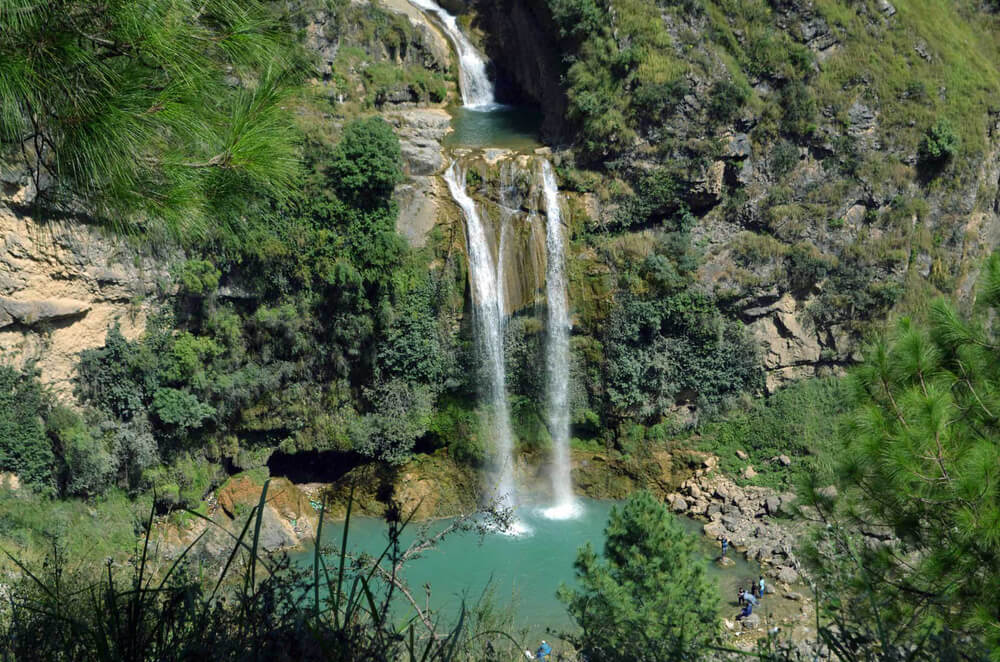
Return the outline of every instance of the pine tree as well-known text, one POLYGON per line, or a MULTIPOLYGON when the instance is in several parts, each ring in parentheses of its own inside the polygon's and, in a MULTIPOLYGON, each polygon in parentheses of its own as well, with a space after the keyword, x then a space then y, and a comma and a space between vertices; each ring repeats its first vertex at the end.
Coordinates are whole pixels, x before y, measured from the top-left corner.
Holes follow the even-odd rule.
POLYGON ((718 629, 718 594, 706 575, 704 563, 695 559, 696 541, 649 492, 639 492, 631 496, 621 509, 613 507, 605 533, 606 539, 603 555, 598 556, 589 543, 580 550, 575 566, 580 589, 561 587, 559 596, 582 631, 571 639, 577 648, 587 659, 609 662, 666 661, 697 659, 699 650, 716 636, 718 629))
POLYGON ((932 633, 944 626, 985 639, 994 660, 1000 660, 1000 489, 1000 336, 995 321, 1000 305, 1000 254, 993 254, 985 264, 976 308, 963 316, 949 301, 934 302, 926 329, 905 318, 891 336, 876 341, 866 352, 864 363, 852 376, 856 404, 845 432, 845 458, 838 470, 845 491, 840 506, 853 520, 855 530, 873 531, 885 526, 899 541, 885 545, 841 545, 861 567, 854 588, 862 609, 871 608, 873 615, 932 633))
POLYGON ((122 229, 165 229, 176 236, 194 238, 237 229, 250 201, 258 193, 280 194, 292 182, 297 169, 296 135, 287 105, 289 93, 296 88, 304 56, 291 29, 259 0, 55 0, 0 0, 0 157, 8 166, 28 168, 41 195, 40 206, 96 216, 122 229))

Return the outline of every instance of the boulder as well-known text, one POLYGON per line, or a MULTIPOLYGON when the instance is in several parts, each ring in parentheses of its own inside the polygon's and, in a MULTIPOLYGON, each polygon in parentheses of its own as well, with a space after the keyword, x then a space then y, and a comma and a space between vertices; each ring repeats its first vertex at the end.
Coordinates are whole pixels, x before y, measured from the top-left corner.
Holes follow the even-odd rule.
POLYGON ((708 502, 704 500, 696 500, 691 504, 689 509, 689 513, 693 515, 697 515, 701 516, 705 515, 708 507, 708 502))
POLYGON ((777 515, 781 509, 781 499, 777 496, 767 496, 764 502, 767 513, 772 516, 777 515))
POLYGON ((707 522, 703 527, 703 531, 706 536, 712 538, 720 538, 725 532, 725 527, 718 521, 707 522))
POLYGON ((780 581, 787 584, 791 584, 796 583, 799 579, 799 574, 792 566, 784 566, 779 569, 777 576, 780 581))
POLYGON ((787 467, 791 465, 791 460, 789 456, 783 454, 778 456, 778 462, 783 466, 787 467))
POLYGON ((784 594, 783 597, 788 600, 800 602, 804 599, 802 594, 798 592, 790 591, 784 594))
POLYGON ((754 613, 740 620, 741 625, 743 630, 747 631, 760 629, 761 622, 759 614, 754 613))
POLYGON ((696 499, 700 499, 702 496, 702 491, 697 484, 692 483, 688 488, 688 492, 690 496, 696 499))
POLYGON ((748 454, 744 451, 740 449, 736 449, 735 454, 739 460, 745 461, 749 459, 749 458, 748 454))
POLYGON ((680 494, 672 494, 667 497, 671 507, 674 512, 679 513, 685 512, 688 508, 687 502, 680 494))
POLYGON ((758 475, 754 469, 752 465, 747 465, 747 466, 742 473, 743 479, 752 479, 758 475))

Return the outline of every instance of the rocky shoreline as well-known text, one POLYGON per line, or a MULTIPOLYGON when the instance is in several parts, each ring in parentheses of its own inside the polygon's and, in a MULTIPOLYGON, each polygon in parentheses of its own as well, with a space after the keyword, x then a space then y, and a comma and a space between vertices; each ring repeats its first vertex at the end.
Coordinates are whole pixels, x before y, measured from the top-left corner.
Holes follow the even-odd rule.
MULTIPOLYGON (((723 536, 729 540, 730 553, 743 554, 747 560, 759 564, 768 588, 759 608, 749 617, 739 621, 723 617, 724 626, 732 635, 732 643, 741 648, 750 649, 758 639, 775 633, 805 649, 813 650, 816 642, 815 605, 808 586, 808 577, 795 553, 796 542, 807 534, 808 523, 797 518, 796 495, 758 486, 741 486, 718 470, 719 458, 707 455, 691 477, 682 482, 677 490, 667 495, 665 501, 674 513, 705 522, 702 529, 705 536, 721 546, 723 536)), ((716 564, 725 565, 734 562, 720 555, 716 564)), ((736 615, 734 595, 732 602, 726 601, 736 615)))

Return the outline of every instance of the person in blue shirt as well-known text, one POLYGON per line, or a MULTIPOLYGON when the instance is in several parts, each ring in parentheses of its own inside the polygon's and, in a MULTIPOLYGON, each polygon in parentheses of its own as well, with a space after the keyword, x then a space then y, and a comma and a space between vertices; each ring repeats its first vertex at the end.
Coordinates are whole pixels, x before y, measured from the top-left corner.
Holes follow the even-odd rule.
POLYGON ((727 537, 723 535, 721 542, 721 556, 726 558, 729 544, 729 541, 727 537))
POLYGON ((747 602, 748 605, 753 606, 758 606, 758 600, 752 593, 746 592, 744 594, 744 598, 747 602))
POLYGON ((536 653, 536 660, 549 660, 552 652, 551 646, 543 639, 536 653))
POLYGON ((762 598, 766 590, 764 577, 761 575, 759 578, 759 596, 762 598))
MULTIPOLYGON (((753 603, 747 602, 743 608, 741 612, 736 618, 737 621, 747 617, 752 614, 753 607, 753 603)), ((748 594, 748 597, 753 597, 748 594)))

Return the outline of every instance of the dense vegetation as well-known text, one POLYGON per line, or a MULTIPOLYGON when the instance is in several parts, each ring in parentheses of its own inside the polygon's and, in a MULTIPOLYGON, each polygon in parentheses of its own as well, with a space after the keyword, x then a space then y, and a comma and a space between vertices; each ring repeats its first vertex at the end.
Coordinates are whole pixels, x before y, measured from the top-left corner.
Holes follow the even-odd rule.
MULTIPOLYGON (((393 472, 420 453, 439 453, 473 470, 483 463, 470 328, 463 320, 466 282, 459 242, 438 227, 420 249, 397 235, 395 189, 405 178, 399 138, 377 111, 398 104, 442 102, 454 77, 407 20, 374 4, 254 2, 0 2, 0 158, 31 175, 37 215, 98 223, 148 245, 179 247, 161 307, 137 339, 110 327, 103 345, 80 354, 72 408, 44 388, 33 366, 0 365, 0 473, 17 475, 25 488, 0 491, 0 538, 19 552, 2 566, 21 566, 9 612, 0 613, 15 659, 250 659, 430 659, 487 658, 479 633, 492 627, 483 608, 473 629, 394 623, 387 615, 393 589, 376 605, 366 568, 316 557, 312 576, 258 559, 249 527, 232 557, 247 565, 224 602, 193 563, 146 568, 146 549, 135 552, 131 577, 116 566, 156 515, 192 522, 206 513, 205 498, 237 471, 265 474, 270 457, 317 451, 340 471, 365 462, 393 472)), ((564 190, 592 196, 597 215, 571 201, 572 410, 576 445, 627 460, 656 448, 696 447, 716 453, 728 474, 753 464, 758 484, 789 491, 801 485, 821 528, 810 549, 825 644, 843 659, 979 659, 1000 648, 997 636, 998 546, 996 309, 1000 306, 1000 258, 988 261, 976 310, 928 301, 964 282, 979 246, 972 216, 994 214, 995 178, 984 165, 1000 78, 996 10, 976 1, 896 0, 891 15, 879 1, 816 0, 806 18, 831 45, 818 46, 794 3, 726 0, 546 0, 563 69, 571 148, 554 158, 564 190), (754 305, 787 294, 802 305, 814 334, 838 335, 818 361, 833 369, 857 360, 840 341, 880 336, 850 379, 811 379, 764 397, 763 357, 743 322, 754 305), (893 313, 913 313, 888 337, 876 334, 893 313)), ((576 562, 580 586, 562 593, 579 630, 570 641, 598 659, 696 659, 714 642, 717 612, 686 537, 662 506, 643 493, 612 514, 602 555, 587 547, 576 562)), ((521 311, 505 326, 510 396, 518 442, 528 452, 548 444, 541 373, 545 340, 533 311, 521 311)), ((468 171, 477 196, 494 201, 499 173, 486 166, 468 171)), ((398 511, 390 509, 389 532, 399 533, 398 511)))
POLYGON ((618 662, 640 659, 661 660, 680 660, 693 658, 703 652, 706 644, 715 641, 718 630, 717 591, 705 575, 705 569, 694 560, 695 538, 684 531, 665 507, 646 491, 631 496, 620 509, 612 509, 605 533, 604 554, 598 555, 589 543, 579 552, 575 566, 580 589, 565 587, 560 595, 581 632, 573 640, 574 647, 586 658, 618 662))

